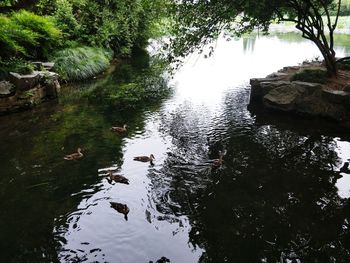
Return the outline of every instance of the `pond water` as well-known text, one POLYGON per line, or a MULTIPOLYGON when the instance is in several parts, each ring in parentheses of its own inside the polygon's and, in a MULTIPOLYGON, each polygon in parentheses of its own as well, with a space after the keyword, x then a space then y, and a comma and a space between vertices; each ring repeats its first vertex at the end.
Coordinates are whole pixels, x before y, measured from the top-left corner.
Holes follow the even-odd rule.
MULTIPOLYGON (((216 51, 209 59, 193 54, 168 83, 174 88, 173 94, 152 106, 137 111, 109 110, 86 103, 62 99, 58 102, 46 103, 31 111, 0 117, 0 162, 1 166, 0 187, 0 249, 2 262, 155 262, 163 256, 174 262, 350 262, 350 173, 339 170, 350 158, 350 133, 334 123, 319 119, 299 118, 264 112, 258 109, 247 110, 249 98, 249 78, 263 77, 285 66, 294 65, 320 55, 312 44, 290 33, 247 38, 229 41, 221 39, 215 43, 216 51), (116 171, 129 179, 129 185, 108 182, 106 175, 108 170, 116 171), (110 202, 126 203, 130 210, 127 220, 110 206, 110 202), (75 151, 80 146, 85 156, 77 161, 65 161, 62 156, 75 151), (133 161, 134 156, 152 154, 156 157, 154 165, 133 161), (128 124, 128 132, 121 135, 110 132, 110 126, 128 124), (219 157, 219 151, 224 152, 224 164, 218 169, 211 169, 212 160, 219 157)), ((339 35, 341 45, 337 49, 338 57, 349 53, 349 37, 339 35)), ((109 82, 116 82, 116 78, 108 78, 109 82)), ((130 66, 138 67, 134 60, 130 66)))

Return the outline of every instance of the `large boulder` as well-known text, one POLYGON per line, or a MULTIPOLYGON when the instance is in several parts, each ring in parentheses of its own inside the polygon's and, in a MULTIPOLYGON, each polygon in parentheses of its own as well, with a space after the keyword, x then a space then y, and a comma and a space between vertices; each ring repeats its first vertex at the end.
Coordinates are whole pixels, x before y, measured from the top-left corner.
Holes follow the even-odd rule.
POLYGON ((257 102, 261 102, 267 108, 283 111, 300 113, 315 116, 319 116, 331 118, 340 121, 350 121, 350 88, 346 87, 341 91, 329 89, 326 85, 299 81, 289 81, 285 74, 277 74, 273 73, 266 78, 255 79, 251 79, 251 91, 250 104, 257 102))
POLYGON ((289 83, 289 81, 277 80, 279 79, 271 78, 255 78, 250 80, 251 87, 250 100, 251 101, 257 101, 262 99, 262 97, 266 95, 269 91, 273 89, 284 85, 288 83, 289 83))
POLYGON ((330 90, 325 88, 324 90, 323 88, 323 94, 324 98, 330 102, 338 104, 350 104, 350 93, 348 92, 336 90, 330 90))
POLYGON ((23 91, 31 89, 38 85, 40 80, 40 74, 36 71, 35 71, 31 74, 22 75, 14 72, 10 72, 9 75, 9 79, 11 83, 15 85, 15 86, 18 90, 23 91))
POLYGON ((286 84, 270 90, 263 98, 263 102, 266 107, 277 109, 284 111, 290 111, 295 110, 295 107, 299 97, 300 97, 300 92, 294 86, 286 84))

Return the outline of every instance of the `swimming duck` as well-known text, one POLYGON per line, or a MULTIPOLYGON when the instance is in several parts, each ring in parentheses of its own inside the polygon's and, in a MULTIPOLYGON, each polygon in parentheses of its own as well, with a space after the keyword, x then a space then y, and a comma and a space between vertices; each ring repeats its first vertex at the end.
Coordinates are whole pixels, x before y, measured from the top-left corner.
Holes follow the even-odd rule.
POLYGON ((138 156, 133 158, 133 160, 144 162, 150 162, 152 166, 153 164, 153 160, 155 160, 155 158, 153 154, 150 154, 149 158, 148 156, 138 156))
POLYGON ((123 127, 111 127, 111 131, 118 133, 125 133, 127 130, 127 125, 125 124, 124 123, 123 127))
POLYGON ((125 177, 121 175, 115 175, 111 172, 113 171, 109 171, 108 173, 109 177, 109 180, 112 181, 112 180, 118 183, 129 184, 129 180, 125 177))
POLYGON ((125 221, 126 220, 128 220, 127 214, 128 214, 130 210, 129 209, 127 205, 125 204, 114 202, 110 202, 111 207, 117 211, 118 212, 124 214, 125 221))
POLYGON ((214 159, 212 163, 212 168, 215 169, 220 168, 224 161, 223 160, 223 158, 224 154, 220 151, 219 152, 219 159, 214 159))
POLYGON ((81 152, 81 148, 78 148, 76 153, 73 153, 65 156, 64 159, 67 160, 77 160, 83 157, 83 153, 81 152))

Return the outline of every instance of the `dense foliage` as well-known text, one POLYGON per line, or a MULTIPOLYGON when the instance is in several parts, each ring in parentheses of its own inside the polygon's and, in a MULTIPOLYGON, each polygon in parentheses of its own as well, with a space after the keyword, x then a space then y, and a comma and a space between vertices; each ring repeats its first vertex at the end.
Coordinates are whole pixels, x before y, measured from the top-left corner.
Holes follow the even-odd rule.
POLYGON ((254 1, 237 1, 219 0, 215 1, 197 0, 186 0, 176 5, 177 21, 177 25, 175 33, 176 37, 173 42, 172 47, 174 56, 182 56, 187 54, 216 38, 224 30, 232 32, 237 35, 250 32, 258 27, 262 32, 267 33, 271 22, 287 21, 295 23, 296 28, 301 32, 303 37, 312 41, 316 44, 323 56, 329 75, 336 75, 336 64, 334 46, 334 39, 333 35, 336 28, 341 7, 341 1, 325 0, 310 0, 306 1, 292 0, 279 0, 270 1, 266 0, 254 1), (331 17, 331 11, 335 11, 335 17, 331 17))
POLYGON ((122 0, 105 0, 101 1, 87 0, 40 0, 36 7, 37 12, 44 15, 53 14, 58 27, 63 33, 66 40, 72 40, 85 45, 101 47, 113 50, 116 55, 130 55, 133 48, 138 47, 144 47, 153 33, 153 26, 166 15, 167 5, 167 0, 155 0, 157 1, 141 0, 130 1, 122 0))
POLYGON ((0 46, 2 47, 0 50, 0 59, 8 59, 14 57, 37 58, 42 58, 47 56, 47 54, 51 52, 60 39, 61 35, 60 31, 55 26, 51 17, 39 16, 27 11, 21 10, 21 11, 14 13, 10 16, 0 15, 0 46))
POLYGON ((66 79, 83 79, 106 68, 106 60, 110 61, 110 57, 105 55, 105 50, 111 50, 115 56, 130 56, 134 48, 145 47, 149 38, 153 36, 156 31, 155 26, 166 14, 168 0, 137 0, 133 1, 123 0, 51 0, 11 1, 1 1, 0 8, 0 44, 2 48, 0 51, 1 71, 6 71, 8 67, 2 67, 9 60, 18 61, 18 59, 35 60, 45 60, 49 58, 49 54, 58 54, 54 61, 59 61, 58 69, 66 79), (62 69, 75 61, 79 67, 75 71, 70 68, 62 69), (73 56, 69 59, 61 57, 67 53, 73 56), (91 61, 83 62, 82 57, 91 61), (93 47, 99 49, 90 49, 86 47, 93 47), (95 55, 91 54, 96 51, 95 55), (55 51, 64 50, 61 52, 55 51))

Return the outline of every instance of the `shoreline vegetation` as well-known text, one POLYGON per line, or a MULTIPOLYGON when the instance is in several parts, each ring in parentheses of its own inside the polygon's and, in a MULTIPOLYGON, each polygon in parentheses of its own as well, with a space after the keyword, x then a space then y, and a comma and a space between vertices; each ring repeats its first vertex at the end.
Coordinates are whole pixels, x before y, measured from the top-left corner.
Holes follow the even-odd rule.
MULTIPOLYGON (((119 0, 97 2, 92 0, 40 0, 31 2, 10 0, 0 5, 0 44, 4 47, 0 52, 0 79, 9 79, 9 72, 15 72, 21 74, 29 74, 33 72, 36 61, 52 61, 54 65, 52 71, 58 73, 60 81, 66 83, 90 80, 107 71, 114 59, 128 59, 132 57, 135 50, 146 48, 151 38, 158 38, 170 34, 173 22, 172 18, 168 18, 170 2, 166 0, 136 0, 132 4, 119 0)), ((164 84, 166 80, 160 81, 163 73, 157 70, 158 77, 151 80, 145 85, 142 75, 134 81, 119 83, 117 87, 97 85, 81 93, 78 97, 88 97, 90 101, 95 100, 102 104, 127 107, 129 104, 135 106, 142 100, 151 101, 169 92, 164 84)), ((335 33, 350 34, 350 1, 344 1, 335 33)), ((271 23, 269 31, 283 33, 296 32, 300 33, 293 22, 284 22, 279 24, 271 23)), ((152 63, 159 63, 159 68, 166 69, 166 59, 155 58, 152 63)), ((151 70, 153 76, 154 66, 153 64, 151 70)))
MULTIPOLYGON (((7 110, 11 95, 18 95, 19 89, 11 81, 11 72, 17 73, 21 76, 29 76, 35 74, 35 63, 48 61, 55 66, 50 70, 59 74, 59 81, 64 83, 79 82, 93 79, 109 70, 115 60, 127 61, 132 57, 135 50, 143 49, 147 47, 149 39, 160 37, 165 34, 164 29, 170 26, 165 21, 168 0, 158 0, 153 1, 145 0, 136 0, 131 3, 119 0, 104 1, 82 0, 62 0, 14 1, 10 0, 0 3, 0 45, 4 48, 0 49, 0 79, 2 86, 11 87, 11 91, 6 90, 6 94, 0 98, 5 103, 7 110)), ((114 104, 116 100, 120 99, 122 104, 127 101, 126 94, 133 98, 129 98, 130 103, 140 100, 141 95, 148 101, 150 90, 134 83, 124 83, 118 88, 120 92, 113 91, 107 92, 103 86, 99 92, 94 89, 94 96, 90 94, 90 99, 97 96, 102 101, 101 94, 108 96, 102 102, 114 104)), ((153 96, 162 96, 164 92, 158 89, 153 96)), ((162 68, 165 61, 153 60, 161 63, 162 68)))

